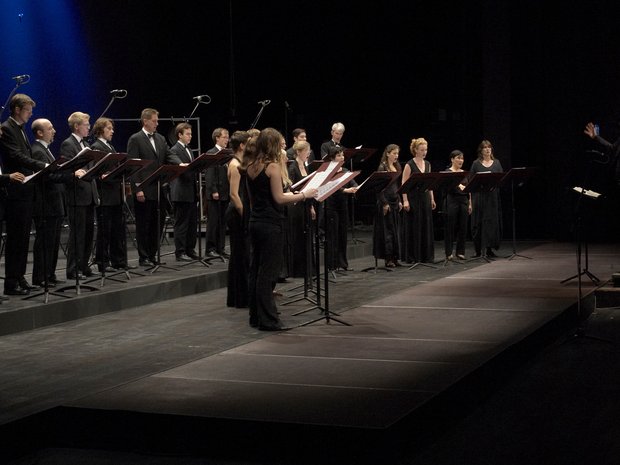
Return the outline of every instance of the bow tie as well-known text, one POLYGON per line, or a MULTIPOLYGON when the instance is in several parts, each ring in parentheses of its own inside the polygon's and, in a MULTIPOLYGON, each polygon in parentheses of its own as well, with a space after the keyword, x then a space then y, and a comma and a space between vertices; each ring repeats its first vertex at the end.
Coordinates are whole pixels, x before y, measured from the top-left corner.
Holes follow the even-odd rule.
POLYGON ((155 135, 151 133, 147 133, 148 136, 151 140, 154 136, 155 135))

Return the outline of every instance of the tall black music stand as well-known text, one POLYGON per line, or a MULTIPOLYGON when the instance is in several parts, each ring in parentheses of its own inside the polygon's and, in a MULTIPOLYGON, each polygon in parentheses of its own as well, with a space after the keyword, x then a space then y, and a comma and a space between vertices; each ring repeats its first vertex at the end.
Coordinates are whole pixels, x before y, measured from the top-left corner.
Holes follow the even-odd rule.
MULTIPOLYGON (((43 291, 36 294, 31 294, 23 298, 22 300, 27 300, 44 294, 44 303, 49 303, 49 296, 52 295, 67 298, 72 298, 72 295, 65 294, 58 292, 51 292, 49 289, 48 275, 47 271, 48 239, 44 233, 43 242, 43 268, 44 270, 43 291)), ((48 175, 58 170, 58 166, 65 159, 57 159, 52 163, 48 164, 45 168, 24 179, 24 184, 29 183, 37 183, 41 184, 41 191, 44 192, 44 188, 47 183, 51 182, 48 175)), ((46 230, 47 219, 46 212, 46 208, 47 204, 44 199, 42 202, 43 210, 42 214, 43 228, 43 234, 46 230)), ((36 232, 39 234, 40 230, 36 232)))
MULTIPOLYGON (((187 166, 183 166, 168 164, 164 164, 157 169, 141 182, 136 184, 137 188, 141 189, 153 183, 157 182, 157 214, 158 222, 157 227, 159 228, 162 223, 161 206, 161 190, 162 184, 169 182, 184 172, 187 166)), ((168 266, 161 262, 161 234, 159 234, 157 245, 157 263, 153 266, 145 270, 148 271, 152 274, 156 272, 161 268, 165 268, 176 271, 180 271, 179 268, 168 266)))
POLYGON ((582 275, 587 275, 596 286, 600 283, 600 279, 589 271, 589 266, 588 241, 586 235, 583 234, 582 207, 583 199, 589 199, 595 202, 601 195, 582 187, 574 187, 572 191, 578 194, 575 210, 575 226, 577 266, 577 273, 574 275, 561 281, 562 284, 574 279, 578 278, 579 284, 579 301, 581 301, 581 279, 582 275), (582 253, 584 257, 585 267, 582 268, 582 253))
MULTIPOLYGON (((441 171, 436 173, 436 183, 432 188, 436 191, 440 191, 443 199, 443 205, 445 205, 444 218, 444 235, 450 226, 448 219, 448 202, 447 198, 449 193, 454 189, 461 184, 464 184, 469 172, 462 171, 458 172, 449 170, 447 171, 441 171)), ((464 262, 451 260, 447 257, 446 257, 443 264, 444 267, 451 263, 452 264, 464 265, 464 262)))
MULTIPOLYGON (((379 171, 375 171, 363 182, 358 187, 358 189, 355 195, 366 193, 373 196, 373 198, 378 198, 378 194, 386 189, 386 188, 397 180, 400 174, 399 172, 379 171)), ((394 271, 386 267, 378 267, 378 260, 376 254, 374 254, 374 259, 375 263, 374 267, 365 268, 360 271, 367 272, 371 271, 376 274, 378 270, 389 272, 394 271)), ((373 242, 375 240, 373 235, 373 242)))
POLYGON ((519 187, 523 186, 527 180, 539 174, 540 169, 533 167, 518 167, 514 168, 511 168, 505 175, 500 182, 500 188, 509 182, 510 184, 511 201, 512 223, 512 254, 506 257, 509 260, 519 257, 529 259, 533 258, 516 253, 516 217, 515 194, 515 184, 519 187))
MULTIPOLYGON (((151 164, 153 160, 133 158, 126 158, 124 162, 109 172, 105 173, 101 176, 102 181, 109 182, 115 181, 121 183, 122 188, 123 202, 127 210, 128 214, 132 214, 127 204, 126 196, 127 196, 125 188, 127 180, 132 178, 137 173, 145 167, 151 164)), ((139 276, 144 276, 144 274, 131 270, 127 270, 129 275, 133 274, 139 276)), ((129 229, 126 223, 127 232, 129 235, 129 229)))
MULTIPOLYGON (((468 183, 463 192, 466 192, 474 194, 478 193, 481 194, 492 192, 498 189, 501 181, 506 174, 502 172, 475 172, 470 176, 468 183)), ((487 244, 483 243, 481 245, 481 256, 471 258, 467 261, 472 261, 482 259, 488 262, 492 262, 486 255, 487 244)))
MULTIPOLYGON (((193 171, 197 173, 198 177, 199 193, 198 192, 199 199, 202 199, 202 182, 200 178, 201 173, 213 165, 220 165, 228 162, 232 156, 232 149, 224 149, 212 154, 204 153, 192 161, 187 167, 187 171, 193 171)), ((195 206, 198 210, 197 216, 198 222, 197 220, 198 254, 198 259, 180 266, 183 266, 199 262, 205 266, 209 267, 212 260, 219 259, 225 263, 226 261, 223 257, 219 256, 215 257, 203 257, 201 239, 202 235, 200 202, 195 206)))
MULTIPOLYGON (((410 177, 399 187, 398 194, 408 194, 413 191, 424 192, 429 191, 433 189, 436 183, 438 176, 438 172, 430 172, 426 173, 411 173, 410 177)), ((423 266, 434 269, 438 268, 432 264, 421 262, 416 262, 407 269, 410 270, 418 266, 423 266)))
MULTIPOLYGON (((87 147, 81 151, 74 157, 58 166, 59 173, 68 171, 72 173, 92 162, 97 162, 107 155, 105 152, 93 150, 87 147)), ((58 293, 71 289, 75 289, 76 295, 80 295, 82 289, 93 291, 100 289, 86 284, 81 285, 80 280, 80 271, 76 258, 75 281, 75 285, 70 285, 57 289, 58 293)), ((74 187, 73 191, 74 209, 74 215, 73 224, 69 227, 75 227, 75 210, 77 186, 79 181, 77 177, 73 176, 73 181, 74 187)), ((74 253, 77 253, 77 235, 74 230, 73 234, 74 242, 74 253)), ((88 260, 90 257, 83 257, 83 260, 88 260)))
MULTIPOLYGON (((358 147, 360 148, 345 148, 343 152, 345 157, 345 165, 349 162, 349 169, 352 173, 354 171, 353 166, 354 162, 362 163, 370 159, 377 151, 376 149, 358 147)), ((358 242, 366 242, 355 238, 355 194, 351 198, 351 240, 354 244, 358 242)))
MULTIPOLYGON (((321 308, 320 292, 319 257, 319 238, 317 233, 316 249, 317 265, 317 306, 312 308, 320 308, 322 315, 299 326, 305 326, 324 319, 328 325, 332 320, 347 326, 352 325, 338 318, 334 318, 332 314, 339 316, 337 313, 330 311, 329 306, 329 275, 328 277, 329 256, 328 237, 330 228, 326 228, 325 234, 323 237, 324 261, 323 259, 324 273, 324 304, 321 308)), ((333 171, 329 177, 322 182, 316 201, 322 202, 360 173, 359 171, 340 174, 333 171)), ((338 163, 338 168, 343 163, 338 163)), ((312 184, 308 183, 307 186, 312 184)))

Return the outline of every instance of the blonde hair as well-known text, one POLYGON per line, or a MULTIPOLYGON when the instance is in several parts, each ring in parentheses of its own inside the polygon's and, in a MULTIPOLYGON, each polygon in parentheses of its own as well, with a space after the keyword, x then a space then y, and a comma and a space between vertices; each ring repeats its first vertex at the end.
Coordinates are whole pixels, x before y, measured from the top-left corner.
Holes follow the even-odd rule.
POLYGON ((68 118, 68 124, 71 130, 73 131, 78 124, 89 122, 90 117, 88 114, 81 112, 73 112, 68 118))
POLYGON ((428 142, 423 138, 415 138, 411 140, 410 148, 410 152, 414 157, 416 154, 416 149, 421 145, 428 145, 428 142))

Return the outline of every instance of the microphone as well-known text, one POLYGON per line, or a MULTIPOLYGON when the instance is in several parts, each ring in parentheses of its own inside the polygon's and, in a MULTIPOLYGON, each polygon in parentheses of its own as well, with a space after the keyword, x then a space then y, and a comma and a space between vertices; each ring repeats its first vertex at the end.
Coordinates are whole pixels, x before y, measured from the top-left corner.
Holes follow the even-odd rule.
POLYGON ((125 98, 127 95, 127 90, 121 89, 116 89, 109 92, 112 94, 117 98, 125 98))
POLYGON ((205 94, 204 95, 200 95, 192 97, 194 99, 201 103, 209 104, 211 102, 211 98, 209 95, 205 94), (204 98, 207 101, 203 101, 204 98))
POLYGON ((271 100, 265 100, 261 101, 256 102, 261 105, 266 106, 270 104, 271 102, 271 100))
POLYGON ((16 82, 29 81, 30 79, 30 75, 26 74, 22 75, 20 75, 12 77, 11 79, 18 81, 16 82))

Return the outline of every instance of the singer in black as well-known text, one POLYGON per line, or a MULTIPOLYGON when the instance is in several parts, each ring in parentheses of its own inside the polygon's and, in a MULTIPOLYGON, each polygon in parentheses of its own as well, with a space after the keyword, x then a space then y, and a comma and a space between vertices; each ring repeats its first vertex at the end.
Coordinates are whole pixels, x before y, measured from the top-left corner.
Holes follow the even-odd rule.
MULTIPOLYGON (((128 264, 126 233, 126 222, 123 210, 124 204, 124 187, 119 180, 106 181, 99 178, 96 182, 100 197, 100 203, 96 210, 97 218, 97 231, 95 259, 100 272, 114 272, 118 270, 127 270, 131 268, 128 264)), ((93 129, 93 134, 96 139, 90 148, 97 150, 107 153, 117 153, 111 142, 114 132, 114 123, 112 119, 103 117, 96 120, 93 129)))
MULTIPOLYGON (((206 254, 206 256, 211 258, 221 256, 225 258, 230 258, 225 251, 225 240, 226 230, 225 215, 229 200, 229 188, 227 172, 227 165, 216 164, 208 167, 205 173, 205 187, 207 202, 206 254)), ((206 152, 208 154, 213 154, 217 153, 223 149, 227 148, 229 140, 229 131, 224 128, 216 128, 211 135, 215 146, 206 152)))
MULTIPOLYGON (((399 183, 393 182, 383 190, 377 193, 377 201, 375 218, 373 232, 373 255, 378 259, 384 258, 386 267, 395 267, 399 265, 400 244, 399 237, 399 221, 402 204, 398 191, 399 183)), ((384 151, 379 165, 377 171, 382 172, 386 172, 401 173, 401 168, 398 160, 400 148, 395 144, 389 144, 384 151)))
POLYGON ((158 111, 152 108, 147 108, 142 111, 141 116, 142 129, 130 136, 127 146, 128 157, 153 161, 132 178, 132 187, 135 213, 136 229, 136 235, 140 265, 150 267, 158 264, 157 255, 161 235, 163 231, 165 217, 163 213, 158 215, 158 204, 163 210, 163 193, 158 199, 158 192, 157 183, 153 183, 143 188, 138 188, 135 184, 144 180, 161 166, 166 163, 171 164, 182 164, 181 160, 171 151, 163 135, 156 132, 158 124, 158 111))
MULTIPOLYGON (((307 142, 307 134, 305 129, 301 128, 297 128, 292 131, 293 143, 291 147, 286 150, 287 156, 289 160, 295 160, 297 153, 294 147, 297 142, 307 142)), ((311 165, 315 158, 314 152, 310 149, 307 157, 305 162, 305 166, 311 171, 311 165)))
MULTIPOLYGON (((65 203, 65 183, 69 182, 75 174, 71 173, 57 173, 51 172, 43 182, 38 182, 35 186, 35 204, 33 216, 36 233, 33 249, 32 283, 41 287, 47 278, 48 287, 53 287, 64 282, 55 275, 58 259, 62 226, 66 214, 65 203)), ((35 140, 32 146, 32 154, 34 158, 45 163, 53 163, 55 159, 50 149, 50 145, 53 141, 56 131, 52 124, 49 120, 41 118, 34 121, 31 127, 35 140)))
MULTIPOLYGON (((489 192, 472 193, 471 231, 475 249, 475 257, 480 257, 483 252, 485 256, 490 258, 497 257, 493 250, 499 249, 502 232, 501 209, 499 190, 496 189, 489 192)), ((499 160, 494 157, 491 141, 483 140, 479 145, 477 151, 478 157, 473 163, 470 171, 473 173, 482 172, 487 172, 500 173, 504 171, 499 160)))
MULTIPOLYGON (((352 271, 348 264, 347 254, 348 216, 348 195, 353 195, 357 190, 357 182, 352 178, 345 186, 332 194, 325 202, 324 208, 325 214, 325 228, 328 233, 328 266, 330 270, 352 271)), ((344 153, 342 147, 334 146, 329 149, 327 157, 327 161, 344 161, 344 153)), ((347 168, 341 167, 339 171, 347 172, 347 168)))
POLYGON ((345 130, 345 125, 339 122, 337 122, 332 125, 331 132, 331 139, 321 145, 321 156, 323 160, 328 156, 330 148, 335 147, 339 147, 344 150, 345 147, 342 145, 341 140, 344 134, 345 130))
MULTIPOLYGON (((472 211, 472 207, 471 194, 463 192, 466 186, 466 179, 460 184, 459 184, 447 193, 444 200, 445 221, 444 226, 444 242, 446 259, 451 260, 454 258, 453 253, 454 242, 456 242, 456 257, 461 260, 465 260, 465 243, 467 228, 468 217, 472 211)), ((450 165, 447 171, 458 172, 463 172, 464 154, 459 150, 455 150, 450 153, 450 165)))
POLYGON ((249 146, 248 150, 255 151, 256 137, 251 138, 247 131, 235 131, 230 139, 233 157, 228 164, 228 179, 230 187, 230 201, 226 214, 226 222, 229 230, 230 256, 228 264, 227 299, 227 307, 244 308, 248 307, 248 282, 250 251, 248 232, 248 224, 250 213, 250 205, 246 190, 246 180, 245 173, 241 173, 239 169, 243 163, 246 146, 249 146))
POLYGON ((281 267, 283 246, 279 239, 282 235, 283 219, 280 206, 285 204, 304 201, 308 197, 314 197, 318 190, 312 189, 298 193, 284 193, 283 188, 283 169, 281 144, 282 136, 278 131, 272 128, 266 128, 261 131, 257 139, 255 152, 246 151, 244 155, 243 169, 247 174, 249 193, 252 204, 249 226, 251 245, 251 256, 249 289, 250 325, 264 331, 278 331, 284 329, 278 314, 272 289, 273 284, 277 279, 281 267))
MULTIPOLYGON (((182 174, 170 182, 170 193, 174 211, 174 237, 176 262, 190 262, 199 259, 195 249, 197 238, 197 205, 196 172, 182 174)), ((192 126, 188 123, 184 122, 178 124, 174 130, 178 141, 171 149, 183 163, 190 164, 193 160, 192 150, 189 146, 192 138, 192 126)))
MULTIPOLYGON (((6 186, 7 196, 5 216, 7 227, 5 247, 6 252, 5 261, 5 269, 4 292, 8 295, 26 295, 31 291, 39 288, 28 283, 25 278, 28 257, 30 233, 34 203, 34 184, 11 183, 6 186)), ((2 137, 0 137, 0 153, 2 157, 2 173, 9 174, 18 172, 27 176, 44 168, 46 163, 33 158, 31 146, 23 127, 31 117, 35 103, 27 94, 14 94, 9 103, 10 117, 2 123, 2 137)))
MULTIPOLYGON (((66 184, 67 217, 69 224, 69 237, 67 245, 67 263, 66 274, 68 279, 75 279, 77 273, 87 278, 98 274, 90 268, 89 263, 93 247, 95 212, 95 207, 100 201, 94 180, 88 181, 77 180, 73 179, 66 184)), ((59 155, 69 160, 73 158, 85 148, 90 147, 86 139, 90 131, 90 115, 80 112, 73 112, 68 119, 68 124, 72 132, 70 136, 61 143, 59 155)), ((78 170, 83 174, 84 170, 78 170)))

